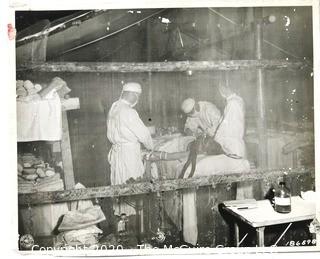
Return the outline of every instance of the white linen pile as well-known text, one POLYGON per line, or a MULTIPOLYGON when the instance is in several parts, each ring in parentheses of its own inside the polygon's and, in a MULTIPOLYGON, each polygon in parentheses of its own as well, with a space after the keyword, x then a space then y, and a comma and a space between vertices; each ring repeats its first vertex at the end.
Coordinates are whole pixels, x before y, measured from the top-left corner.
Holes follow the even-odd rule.
POLYGON ((44 140, 47 141, 57 141, 61 140, 62 132, 61 102, 59 97, 56 93, 52 99, 45 99, 35 100, 31 102, 26 102, 17 100, 17 139, 19 142, 34 141, 44 140))
POLYGON ((30 141, 37 141, 41 140, 52 141, 57 141, 61 140, 62 133, 61 104, 61 100, 68 99, 69 97, 70 88, 68 88, 67 83, 62 79, 58 77, 54 77, 48 85, 35 84, 29 80, 17 80, 16 83, 17 118, 17 140, 21 142, 30 141))
POLYGON ((100 206, 94 205, 95 206, 90 206, 84 209, 68 211, 63 217, 62 221, 58 228, 60 232, 56 238, 56 247, 73 246, 85 246, 89 247, 98 244, 99 236, 104 232, 95 225, 103 221, 106 219, 102 211, 100 206))
POLYGON ((64 185, 59 173, 55 173, 55 175, 49 177, 43 178, 39 178, 35 181, 24 180, 23 178, 19 177, 18 180, 18 192, 19 194, 26 193, 45 192, 50 191, 55 191, 64 190, 64 185))

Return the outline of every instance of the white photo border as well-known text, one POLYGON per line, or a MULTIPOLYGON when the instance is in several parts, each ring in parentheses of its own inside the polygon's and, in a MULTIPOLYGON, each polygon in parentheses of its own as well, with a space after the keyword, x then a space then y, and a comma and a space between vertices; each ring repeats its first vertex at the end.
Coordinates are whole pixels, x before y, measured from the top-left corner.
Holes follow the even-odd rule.
MULTIPOLYGON (((6 184, 7 185, 2 196, 11 198, 4 199, 10 207, 8 215, 8 223, 6 227, 9 231, 4 240, 7 248, 12 252, 23 254, 37 254, 73 256, 95 256, 142 255, 189 254, 225 254, 244 253, 257 254, 262 253, 305 252, 320 251, 320 234, 317 234, 317 247, 274 247, 252 248, 248 247, 244 248, 205 248, 175 249, 137 249, 117 251, 72 251, 36 251, 36 253, 28 251, 18 251, 18 235, 17 217, 18 213, 17 186, 16 175, 12 172, 16 172, 16 114, 15 91, 16 70, 15 55, 15 44, 14 40, 9 41, 6 31, 2 31, 5 26, 1 25, 1 38, 6 44, 4 50, 4 54, 0 58, 4 73, 6 74, 4 92, 5 102, 1 102, 1 111, 4 112, 4 121, 7 125, 3 134, 6 155, 10 155, 6 160, 6 175, 9 175, 6 184)), ((313 22, 313 46, 314 78, 314 100, 315 154, 316 190, 320 190, 320 179, 318 175, 320 168, 320 100, 316 97, 320 97, 320 22, 319 18, 320 14, 320 5, 319 0, 203 0, 160 0, 156 1, 138 0, 68 0, 60 1, 38 0, 8 0, 6 11, 1 13, 2 17, 1 22, 15 26, 15 11, 32 10, 56 10, 107 9, 150 8, 162 8, 211 7, 245 7, 290 6, 312 6, 313 22)), ((317 204, 317 218, 320 222, 320 204, 317 204)), ((320 201, 320 192, 317 191, 317 197, 320 201)))

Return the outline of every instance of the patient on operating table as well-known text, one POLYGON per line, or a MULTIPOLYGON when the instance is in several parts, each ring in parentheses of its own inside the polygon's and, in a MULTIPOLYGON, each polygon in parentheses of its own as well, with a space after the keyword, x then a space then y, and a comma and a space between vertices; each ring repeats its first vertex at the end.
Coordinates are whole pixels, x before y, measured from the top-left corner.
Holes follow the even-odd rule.
POLYGON ((219 89, 221 95, 226 101, 226 106, 222 117, 216 130, 209 138, 203 137, 194 141, 186 151, 169 153, 165 152, 153 152, 149 159, 154 160, 180 160, 188 159, 187 160, 177 176, 182 178, 197 176, 206 176, 208 175, 235 172, 242 172, 250 170, 250 165, 246 157, 244 138, 244 120, 245 118, 244 103, 241 97, 235 93, 232 89, 227 86, 220 86, 219 89), (213 150, 203 148, 202 144, 204 144, 208 147, 213 147, 213 150), (206 154, 206 156, 199 157, 197 156, 202 153, 206 154))

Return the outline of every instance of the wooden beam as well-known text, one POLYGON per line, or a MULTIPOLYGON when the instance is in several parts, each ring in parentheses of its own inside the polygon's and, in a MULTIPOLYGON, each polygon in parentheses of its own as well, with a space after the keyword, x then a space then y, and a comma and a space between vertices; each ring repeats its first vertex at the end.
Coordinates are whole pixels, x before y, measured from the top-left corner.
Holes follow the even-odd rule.
POLYGON ((184 179, 160 180, 155 181, 132 183, 134 184, 126 184, 110 186, 106 186, 91 188, 50 192, 42 192, 30 194, 19 194, 19 205, 43 204, 82 200, 107 197, 128 196, 134 195, 168 191, 191 188, 196 188, 202 186, 207 186, 225 183, 230 183, 247 181, 262 180, 272 182, 276 181, 278 177, 288 173, 288 176, 295 177, 305 174, 310 174, 310 178, 313 175, 314 171, 313 169, 305 170, 306 169, 288 171, 282 170, 271 170, 265 171, 259 170, 255 170, 248 172, 217 175, 184 179))
POLYGON ((120 72, 124 73, 133 72, 175 72, 191 70, 196 71, 227 70, 254 69, 283 69, 287 68, 294 69, 301 69, 307 66, 307 63, 298 61, 297 62, 293 62, 285 60, 227 60, 205 61, 189 61, 167 62, 147 62, 143 63, 113 62, 57 62, 33 63, 30 63, 22 65, 16 70, 19 71, 20 69, 44 72, 97 72, 101 73, 108 72, 120 72))

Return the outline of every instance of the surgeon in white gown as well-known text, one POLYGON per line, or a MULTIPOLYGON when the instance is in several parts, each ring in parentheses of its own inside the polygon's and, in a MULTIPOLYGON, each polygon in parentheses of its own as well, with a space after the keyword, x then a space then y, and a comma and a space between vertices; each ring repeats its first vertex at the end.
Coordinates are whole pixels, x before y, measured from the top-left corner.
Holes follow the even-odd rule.
POLYGON ((196 101, 192 98, 186 98, 182 103, 181 108, 183 112, 187 115, 187 117, 184 129, 185 133, 196 136, 202 134, 206 134, 210 136, 213 136, 220 120, 221 114, 219 110, 213 103, 205 101, 196 101))
MULTIPOLYGON (((111 168, 111 184, 114 185, 123 184, 130 178, 135 178, 142 177, 144 173, 144 168, 141 153, 141 144, 143 144, 146 149, 151 150, 153 149, 153 142, 149 131, 140 118, 137 112, 133 107, 137 104, 141 93, 142 92, 140 84, 133 82, 125 83, 120 99, 113 103, 111 108, 109 111, 107 121, 107 136, 112 145, 108 158, 111 168)), ((120 206, 114 205, 116 214, 126 213, 128 215, 136 212, 121 201, 120 206)))
MULTIPOLYGON (((246 150, 244 141, 245 125, 245 110, 244 103, 241 97, 235 93, 228 87, 224 86, 220 86, 219 89, 221 96, 226 99, 226 104, 223 115, 220 122, 221 124, 219 127, 215 136, 215 140, 221 145, 225 153, 220 155, 203 157, 198 160, 194 177, 216 174, 243 172, 250 170, 250 165, 246 157, 246 150)), ((183 223, 184 221, 183 232, 184 240, 192 244, 196 244, 198 232, 197 225, 196 200, 196 191, 185 191, 183 197, 183 223)), ((241 186, 237 194, 237 199, 249 198, 251 194, 251 190, 250 186, 241 186)), ((188 177, 190 171, 190 167, 186 172, 185 177, 188 177)))

